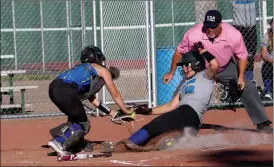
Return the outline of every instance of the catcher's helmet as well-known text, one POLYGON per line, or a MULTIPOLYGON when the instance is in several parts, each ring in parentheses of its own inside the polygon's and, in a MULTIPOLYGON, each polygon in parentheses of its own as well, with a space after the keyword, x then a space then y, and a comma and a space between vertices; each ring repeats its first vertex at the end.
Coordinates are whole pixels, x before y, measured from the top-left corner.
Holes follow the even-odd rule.
POLYGON ((190 65, 193 71, 198 72, 199 72, 205 69, 205 61, 204 57, 197 52, 192 50, 189 51, 183 55, 181 60, 178 64, 177 62, 177 66, 188 66, 190 65))
POLYGON ((80 59, 81 63, 94 63, 102 65, 102 64, 106 59, 104 55, 101 50, 97 47, 93 45, 88 45, 90 46, 86 46, 82 51, 80 59))

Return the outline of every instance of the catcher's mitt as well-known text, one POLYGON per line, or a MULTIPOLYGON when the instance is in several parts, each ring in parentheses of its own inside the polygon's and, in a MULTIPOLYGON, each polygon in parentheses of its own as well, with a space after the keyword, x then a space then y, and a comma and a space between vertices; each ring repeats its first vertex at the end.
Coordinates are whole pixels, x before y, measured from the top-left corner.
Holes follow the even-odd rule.
POLYGON ((111 119, 112 122, 116 124, 123 124, 126 120, 126 122, 130 122, 135 120, 135 112, 132 113, 128 115, 124 114, 121 110, 118 110, 118 111, 114 117, 112 118, 111 119))
POLYGON ((109 70, 110 72, 113 80, 115 80, 119 78, 120 76, 120 70, 118 68, 111 66, 110 65, 109 70))

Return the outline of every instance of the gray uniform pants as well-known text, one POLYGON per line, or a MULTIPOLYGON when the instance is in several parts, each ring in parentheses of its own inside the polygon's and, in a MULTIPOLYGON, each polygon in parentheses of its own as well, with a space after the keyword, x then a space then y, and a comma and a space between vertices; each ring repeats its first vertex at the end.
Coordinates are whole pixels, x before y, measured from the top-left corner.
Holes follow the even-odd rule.
MULTIPOLYGON (((252 121, 255 125, 269 120, 265 110, 260 97, 258 93, 254 83, 247 78, 245 76, 245 87, 241 97, 241 101, 242 101, 245 108, 246 109, 248 114, 252 121)), ((234 79, 238 80, 238 69, 237 65, 233 62, 231 61, 228 66, 225 70, 217 74, 217 77, 220 82, 225 85, 229 84, 228 80, 232 79, 234 79)))

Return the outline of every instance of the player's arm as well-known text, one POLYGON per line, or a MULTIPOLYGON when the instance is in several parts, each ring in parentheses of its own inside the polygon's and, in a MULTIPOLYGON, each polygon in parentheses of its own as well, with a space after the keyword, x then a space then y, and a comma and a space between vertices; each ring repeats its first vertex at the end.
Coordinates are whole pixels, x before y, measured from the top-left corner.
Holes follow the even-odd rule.
POLYGON ((219 61, 209 52, 204 49, 202 49, 201 51, 200 49, 200 53, 207 61, 207 63, 208 61, 210 65, 206 70, 205 75, 208 79, 212 80, 210 79, 214 79, 214 78, 218 72, 220 65, 219 61))
POLYGON ((113 81, 111 74, 108 69, 99 65, 97 65, 95 64, 94 66, 98 74, 98 76, 104 79, 106 87, 107 87, 113 99, 120 108, 125 114, 131 114, 132 112, 127 109, 123 99, 120 93, 116 87, 113 81))
POLYGON ((263 60, 268 62, 273 63, 273 59, 267 56, 268 54, 267 48, 268 44, 267 44, 268 42, 268 38, 264 37, 260 44, 261 46, 261 56, 263 60))
POLYGON ((103 103, 94 96, 92 96, 87 99, 97 108, 108 115, 111 115, 109 116, 114 117, 114 115, 115 115, 117 111, 114 110, 110 108, 105 104, 103 103))
POLYGON ((151 114, 156 115, 158 115, 169 112, 175 109, 179 106, 179 93, 180 95, 179 91, 177 94, 170 102, 157 107, 152 108, 152 110, 151 114))
POLYGON ((261 56, 263 60, 268 62, 273 63, 273 59, 267 56, 268 52, 266 47, 262 47, 261 50, 261 56))

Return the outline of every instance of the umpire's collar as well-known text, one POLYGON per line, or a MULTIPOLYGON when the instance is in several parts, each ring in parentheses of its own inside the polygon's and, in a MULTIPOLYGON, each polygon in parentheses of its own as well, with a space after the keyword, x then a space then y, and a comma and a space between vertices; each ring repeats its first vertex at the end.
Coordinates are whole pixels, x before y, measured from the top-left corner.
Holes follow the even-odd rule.
MULTIPOLYGON (((214 39, 214 41, 226 41, 227 39, 227 32, 225 27, 223 25, 222 27, 222 32, 220 36, 214 39)), ((202 39, 205 40, 209 40, 208 35, 207 37, 206 33, 203 33, 203 35, 202 39)))

